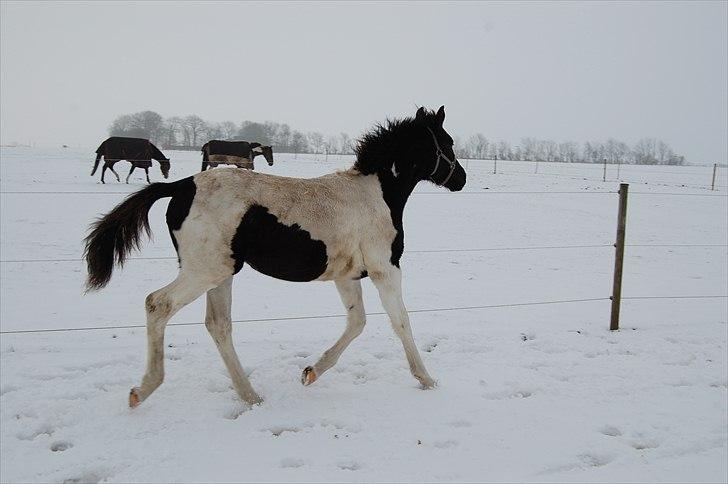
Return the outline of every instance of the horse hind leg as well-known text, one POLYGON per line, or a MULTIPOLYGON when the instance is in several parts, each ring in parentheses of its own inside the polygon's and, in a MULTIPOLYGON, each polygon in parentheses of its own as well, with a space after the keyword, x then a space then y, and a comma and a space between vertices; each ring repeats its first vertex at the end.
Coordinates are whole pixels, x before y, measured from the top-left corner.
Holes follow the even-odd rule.
POLYGON ((160 386, 164 377, 164 336, 165 328, 169 320, 177 311, 197 298, 214 285, 204 283, 197 279, 181 273, 173 282, 147 296, 145 303, 147 318, 147 367, 140 386, 132 388, 129 395, 129 407, 136 407, 160 386))
POLYGON ((149 169, 145 167, 144 169, 145 171, 147 183, 151 184, 151 182, 149 178, 149 169))
POLYGON ((118 182, 120 182, 120 178, 117 172, 114 170, 113 165, 110 165, 109 168, 116 177, 118 182))
POLYGON ((359 280, 336 280, 336 286, 347 312, 347 319, 345 331, 332 347, 325 351, 315 365, 306 367, 303 371, 301 381, 303 385, 310 385, 327 370, 334 366, 343 352, 353 340, 361 334, 364 328, 366 321, 362 297, 362 288, 359 280))
POLYGON ((232 379, 233 385, 240 398, 251 405, 262 403, 262 399, 252 387, 240 363, 232 341, 231 305, 232 301, 232 276, 219 286, 207 292, 207 300, 205 324, 216 345, 232 379))

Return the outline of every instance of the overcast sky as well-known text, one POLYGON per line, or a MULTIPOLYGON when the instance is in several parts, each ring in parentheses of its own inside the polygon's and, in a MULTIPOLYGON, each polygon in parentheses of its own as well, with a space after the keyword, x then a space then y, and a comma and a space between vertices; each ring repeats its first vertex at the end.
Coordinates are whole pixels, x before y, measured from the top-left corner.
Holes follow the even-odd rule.
POLYGON ((517 143, 521 137, 582 141, 614 137, 632 143, 643 136, 662 138, 693 162, 726 162, 728 147, 728 2, 562 3, 302 3, 135 3, 1 2, 0 135, 2 143, 25 142, 94 145, 107 136, 107 128, 116 115, 149 109, 166 116, 196 114, 209 121, 271 120, 290 124, 292 128, 334 134, 343 131, 356 137, 375 122, 415 112, 416 105, 446 106, 446 128, 463 138, 476 132, 517 143))

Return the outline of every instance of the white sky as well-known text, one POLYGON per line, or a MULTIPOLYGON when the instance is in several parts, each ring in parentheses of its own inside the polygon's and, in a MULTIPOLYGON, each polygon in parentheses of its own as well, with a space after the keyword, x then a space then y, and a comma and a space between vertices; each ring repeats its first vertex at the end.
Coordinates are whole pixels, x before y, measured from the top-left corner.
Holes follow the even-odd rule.
POLYGON ((115 116, 151 108, 164 116, 196 114, 209 121, 274 120, 304 131, 316 130, 332 134, 344 131, 356 137, 378 120, 414 113, 415 105, 446 106, 446 127, 462 138, 476 132, 517 143, 521 137, 582 141, 614 137, 632 143, 643 136, 661 137, 692 162, 725 162, 728 157, 728 2, 561 3, 533 2, 518 4, 484 3, 152 3, 32 3, 1 2, 0 83, 0 141, 94 145, 107 135, 107 128, 115 116))

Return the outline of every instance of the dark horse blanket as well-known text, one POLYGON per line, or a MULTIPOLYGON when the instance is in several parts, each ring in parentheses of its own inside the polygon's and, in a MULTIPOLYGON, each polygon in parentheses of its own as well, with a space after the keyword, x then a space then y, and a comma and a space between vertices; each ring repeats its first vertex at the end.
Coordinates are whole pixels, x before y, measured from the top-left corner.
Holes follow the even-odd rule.
POLYGON ((256 142, 250 143, 246 141, 234 141, 210 140, 202 146, 201 150, 203 155, 203 161, 209 161, 209 155, 223 155, 241 157, 250 160, 252 159, 251 150, 256 147, 260 147, 262 145, 256 142))
POLYGON ((96 150, 98 160, 103 154, 105 160, 127 160, 137 167, 148 168, 152 165, 151 160, 164 161, 169 161, 167 157, 154 145, 147 139, 140 138, 120 137, 110 137, 103 142, 96 150))

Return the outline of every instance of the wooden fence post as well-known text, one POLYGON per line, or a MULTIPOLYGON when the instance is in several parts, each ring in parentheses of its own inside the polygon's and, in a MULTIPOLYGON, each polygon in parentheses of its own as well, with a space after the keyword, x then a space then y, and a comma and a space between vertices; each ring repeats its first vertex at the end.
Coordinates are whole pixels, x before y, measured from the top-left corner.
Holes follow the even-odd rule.
POLYGON ((624 256, 624 247, 626 228, 626 220, 628 193, 629 184, 621 183, 619 191, 618 226, 615 247, 615 264, 614 269, 613 292, 611 299, 611 311, 610 330, 619 330, 619 322, 621 298, 622 280, 624 256))
POLYGON ((717 163, 714 164, 712 179, 711 190, 712 192, 714 189, 716 176, 717 168, 717 163))
POLYGON ((604 158, 603 163, 603 181, 606 182, 606 176, 607 162, 606 158, 604 158))
POLYGON ((493 174, 496 174, 497 172, 497 155, 494 155, 494 165, 493 174))

